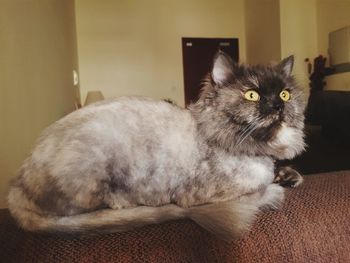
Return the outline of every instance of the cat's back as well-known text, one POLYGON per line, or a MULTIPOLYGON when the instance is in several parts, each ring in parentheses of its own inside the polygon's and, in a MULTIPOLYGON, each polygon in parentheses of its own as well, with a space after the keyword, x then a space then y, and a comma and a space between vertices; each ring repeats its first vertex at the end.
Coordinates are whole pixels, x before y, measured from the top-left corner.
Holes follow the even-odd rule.
POLYGON ((187 158, 197 151, 196 130, 196 125, 189 111, 164 101, 157 101, 149 98, 137 97, 122 97, 117 99, 107 100, 87 106, 68 115, 47 128, 39 139, 37 145, 32 154, 32 161, 43 164, 50 163, 52 167, 67 165, 73 165, 73 160, 78 160, 82 163, 104 163, 111 159, 121 159, 148 160, 150 155, 155 160, 165 156, 169 159, 179 156, 187 158))
POLYGON ((72 127, 72 129, 82 129, 96 134, 100 132, 106 132, 114 136, 121 135, 125 137, 128 134, 140 135, 144 136, 148 133, 159 134, 168 130, 180 132, 183 130, 189 131, 188 128, 193 132, 195 127, 195 123, 189 111, 167 102, 154 100, 150 98, 142 97, 122 97, 114 99, 107 100, 90 105, 72 114, 71 118, 63 119, 57 123, 58 130, 62 129, 67 129, 67 127, 72 127))
POLYGON ((142 130, 144 134, 149 126, 157 127, 161 129, 169 126, 178 126, 177 124, 182 123, 181 127, 188 125, 193 125, 193 119, 188 111, 177 106, 164 101, 159 101, 144 97, 121 97, 119 98, 106 100, 92 104, 75 111, 54 123, 45 130, 41 136, 41 140, 47 137, 56 135, 61 138, 71 132, 76 133, 79 129, 79 132, 90 132, 96 134, 99 132, 108 130, 111 133, 118 130, 122 130, 127 128, 129 132, 142 130))

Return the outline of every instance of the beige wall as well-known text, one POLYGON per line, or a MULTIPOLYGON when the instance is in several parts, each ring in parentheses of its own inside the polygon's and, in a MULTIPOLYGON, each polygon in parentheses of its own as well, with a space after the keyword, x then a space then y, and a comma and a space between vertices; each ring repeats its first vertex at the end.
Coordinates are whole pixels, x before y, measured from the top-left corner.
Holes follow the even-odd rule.
POLYGON ((72 70, 77 67, 76 40, 74 14, 74 2, 70 0, 0 0, 0 7, 0 150, 0 207, 5 207, 5 196, 8 189, 9 178, 13 176, 30 149, 41 130, 46 126, 74 109, 74 102, 78 93, 77 87, 72 86, 72 70))
POLYGON ((294 53, 295 56, 294 73, 299 83, 304 90, 307 96, 309 93, 309 83, 308 76, 304 59, 307 58, 313 58, 318 55, 317 34, 316 9, 316 0, 280 0, 280 14, 281 36, 281 56, 285 57, 294 53))
MULTIPOLYGON (((350 0, 318 0, 317 5, 318 45, 319 53, 323 55, 328 57, 328 36, 329 32, 339 29, 345 26, 350 26, 350 0)), ((350 90, 350 72, 346 72, 348 73, 337 74, 330 76, 326 78, 326 89, 331 90, 350 90)))
POLYGON ((227 0, 216 1, 208 0, 150 0, 146 1, 132 0, 116 1, 76 0, 76 11, 81 91, 82 98, 85 99, 87 91, 97 89, 102 91, 106 97, 112 97, 124 95, 137 95, 150 96, 156 98, 171 98, 180 105, 184 105, 184 96, 182 60, 181 37, 238 37, 240 42, 240 58, 244 62, 246 54, 245 46, 244 1, 240 0, 231 1, 227 0))
POLYGON ((319 53, 326 56, 328 55, 328 33, 346 26, 350 26, 350 0, 317 0, 317 18, 318 32, 317 30, 318 36, 318 45, 319 53))
POLYGON ((264 64, 273 61, 280 61, 281 57, 280 27, 280 18, 279 1, 273 0, 245 0, 245 18, 246 40, 247 45, 246 49, 247 55, 247 62, 251 64, 264 64))

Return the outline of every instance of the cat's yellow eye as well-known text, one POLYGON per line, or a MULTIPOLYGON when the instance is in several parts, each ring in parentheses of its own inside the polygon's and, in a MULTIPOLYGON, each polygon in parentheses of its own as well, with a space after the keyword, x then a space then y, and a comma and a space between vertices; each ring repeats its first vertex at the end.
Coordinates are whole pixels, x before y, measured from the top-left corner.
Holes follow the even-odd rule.
POLYGON ((286 90, 284 90, 280 92, 280 97, 283 101, 287 101, 290 100, 290 92, 286 90))
POLYGON ((259 93, 253 90, 250 90, 248 91, 244 94, 245 99, 249 100, 250 101, 259 101, 260 97, 260 95, 258 94, 259 93))

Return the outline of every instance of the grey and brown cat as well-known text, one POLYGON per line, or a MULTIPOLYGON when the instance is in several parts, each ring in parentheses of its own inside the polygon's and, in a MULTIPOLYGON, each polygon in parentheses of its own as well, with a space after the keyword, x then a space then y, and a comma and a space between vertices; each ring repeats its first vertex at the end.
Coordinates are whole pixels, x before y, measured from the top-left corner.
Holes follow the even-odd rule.
POLYGON ((125 97, 93 104, 72 113, 53 124, 43 132, 30 156, 25 161, 12 185, 8 197, 9 209, 22 228, 33 231, 79 233, 83 232, 96 233, 128 230, 138 226, 179 218, 190 218, 208 230, 224 238, 233 237, 248 228, 257 213, 264 207, 277 207, 284 199, 284 188, 275 182, 275 177, 280 184, 295 186, 302 182, 302 177, 292 168, 279 168, 276 177, 274 163, 275 159, 290 159, 304 150, 303 127, 304 98, 291 75, 294 57, 289 57, 276 66, 246 66, 237 64, 221 51, 215 56, 212 70, 206 79, 199 101, 185 109, 164 102, 140 97, 125 97))

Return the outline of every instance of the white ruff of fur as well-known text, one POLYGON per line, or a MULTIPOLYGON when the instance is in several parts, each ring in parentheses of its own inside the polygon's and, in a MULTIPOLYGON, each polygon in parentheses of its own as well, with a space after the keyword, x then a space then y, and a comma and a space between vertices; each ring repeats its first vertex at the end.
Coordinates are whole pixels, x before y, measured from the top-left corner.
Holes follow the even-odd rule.
POLYGON ((290 159, 294 158, 297 154, 301 153, 305 148, 305 145, 303 137, 304 137, 302 130, 291 127, 288 127, 284 122, 281 127, 277 134, 276 139, 269 143, 270 146, 274 148, 281 148, 283 153, 279 156, 275 156, 279 159, 290 159))

